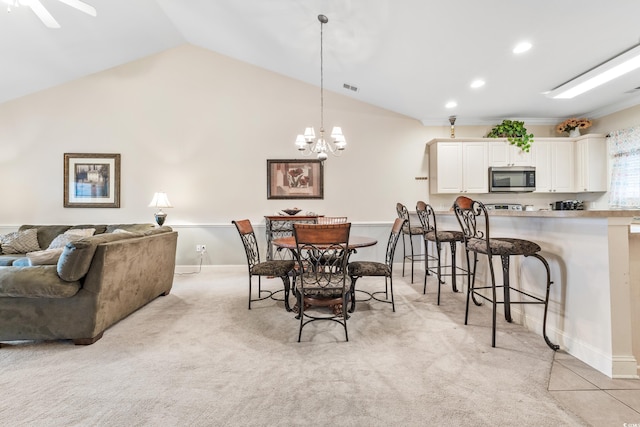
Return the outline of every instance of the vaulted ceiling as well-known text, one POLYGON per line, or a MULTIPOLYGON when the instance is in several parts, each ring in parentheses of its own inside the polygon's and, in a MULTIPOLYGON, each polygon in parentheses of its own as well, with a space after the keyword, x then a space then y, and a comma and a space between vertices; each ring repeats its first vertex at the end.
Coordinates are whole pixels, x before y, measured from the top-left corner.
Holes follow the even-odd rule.
POLYGON ((556 123, 559 119, 574 116, 598 117, 640 103, 640 69, 570 100, 550 99, 544 93, 640 43, 640 0, 482 0, 83 0, 97 9, 97 17, 91 17, 57 0, 40 0, 61 25, 61 29, 47 29, 26 5, 0 13, 0 104, 5 102, 183 44, 187 42, 314 85, 320 85, 320 25, 316 15, 323 14, 330 18, 324 29, 324 88, 431 124, 446 125, 448 116, 457 115, 457 124, 489 123, 504 118, 520 118, 532 123, 556 123), (532 49, 517 56, 511 50, 521 41, 531 42, 532 49), (482 88, 472 89, 470 83, 479 77, 487 82, 482 88), (455 101, 458 107, 444 108, 448 101, 455 101), (346 89, 345 84, 358 90, 346 89))

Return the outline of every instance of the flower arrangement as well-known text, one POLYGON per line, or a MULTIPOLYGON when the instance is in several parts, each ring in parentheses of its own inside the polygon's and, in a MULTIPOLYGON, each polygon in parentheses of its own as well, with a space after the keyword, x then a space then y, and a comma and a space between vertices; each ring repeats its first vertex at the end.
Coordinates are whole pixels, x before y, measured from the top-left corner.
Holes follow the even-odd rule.
POLYGON ((584 129, 588 128, 593 125, 590 119, 584 118, 576 119, 578 118, 571 118, 564 121, 557 126, 557 132, 560 133, 569 132, 577 128, 584 129))

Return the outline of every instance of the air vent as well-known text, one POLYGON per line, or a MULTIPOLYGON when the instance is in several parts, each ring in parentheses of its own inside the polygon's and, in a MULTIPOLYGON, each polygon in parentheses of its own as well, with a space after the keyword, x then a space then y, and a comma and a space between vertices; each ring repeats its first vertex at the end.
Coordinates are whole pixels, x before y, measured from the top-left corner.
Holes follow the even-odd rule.
POLYGON ((359 89, 356 87, 352 85, 345 83, 344 82, 343 87, 346 89, 356 92, 358 92, 359 89))

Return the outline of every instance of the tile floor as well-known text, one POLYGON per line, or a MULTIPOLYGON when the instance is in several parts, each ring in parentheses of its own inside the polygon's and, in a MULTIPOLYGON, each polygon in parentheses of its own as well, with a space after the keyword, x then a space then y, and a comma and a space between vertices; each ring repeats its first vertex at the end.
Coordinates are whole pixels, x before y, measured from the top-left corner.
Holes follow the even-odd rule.
POLYGON ((563 351, 558 351, 555 355, 548 388, 551 394, 564 407, 578 415, 593 427, 625 427, 640 426, 640 379, 612 379, 563 351))

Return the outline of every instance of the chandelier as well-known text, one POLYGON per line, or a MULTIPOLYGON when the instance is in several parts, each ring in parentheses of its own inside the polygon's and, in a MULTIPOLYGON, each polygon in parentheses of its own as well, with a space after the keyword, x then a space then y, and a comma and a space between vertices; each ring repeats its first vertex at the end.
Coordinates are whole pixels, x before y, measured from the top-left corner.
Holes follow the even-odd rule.
POLYGON ((340 156, 345 149, 347 144, 344 136, 340 127, 333 127, 329 140, 325 139, 324 120, 324 101, 323 78, 323 25, 328 22, 328 18, 322 14, 317 16, 320 23, 320 123, 319 136, 316 138, 314 127, 307 127, 303 135, 298 135, 296 139, 295 143, 301 153, 306 156, 316 154, 318 159, 322 161, 326 160, 329 152, 335 156, 340 156))

